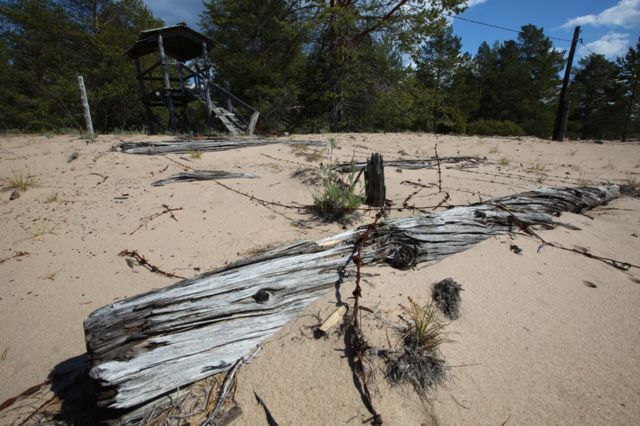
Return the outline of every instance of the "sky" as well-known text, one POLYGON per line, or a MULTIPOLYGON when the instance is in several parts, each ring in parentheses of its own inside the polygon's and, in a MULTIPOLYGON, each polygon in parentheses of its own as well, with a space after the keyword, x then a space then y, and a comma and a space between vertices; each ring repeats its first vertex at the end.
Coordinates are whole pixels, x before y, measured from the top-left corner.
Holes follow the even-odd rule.
MULTIPOLYGON (((468 8, 460 17, 516 30, 522 26, 531 23, 543 28, 548 36, 566 40, 553 40, 555 48, 568 50, 575 26, 580 24, 582 41, 576 53, 577 58, 588 55, 591 51, 602 54, 612 59, 624 54, 629 46, 637 43, 640 32, 640 0, 468 0, 468 8)), ((145 4, 169 25, 184 21, 194 28, 198 29, 199 14, 203 11, 202 0, 144 0, 145 4)), ((517 38, 517 33, 476 24, 455 18, 452 22, 456 34, 461 37, 464 51, 475 54, 480 44, 485 41, 491 44, 495 41, 501 41, 517 38)))

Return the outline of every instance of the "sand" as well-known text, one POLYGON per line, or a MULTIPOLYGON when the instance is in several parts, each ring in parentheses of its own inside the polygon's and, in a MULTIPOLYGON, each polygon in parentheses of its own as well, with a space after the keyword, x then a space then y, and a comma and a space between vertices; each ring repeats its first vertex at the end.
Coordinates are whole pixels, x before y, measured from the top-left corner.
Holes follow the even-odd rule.
MULTIPOLYGON (((0 193, 0 261, 22 251, 30 254, 0 263, 0 402, 44 380, 55 365, 85 353, 82 322, 92 310, 116 300, 176 282, 138 267, 130 268, 118 252, 134 249, 165 271, 190 277, 245 256, 260 247, 304 239, 318 239, 372 221, 367 213, 347 225, 322 223, 298 210, 267 207, 210 182, 181 183, 152 188, 151 182, 183 170, 175 161, 196 168, 256 173, 260 178, 226 180, 226 185, 271 201, 310 204, 313 188, 290 175, 295 171, 327 160, 309 148, 276 145, 202 154, 200 159, 187 155, 135 156, 109 151, 119 141, 169 139, 139 135, 102 135, 92 144, 73 136, 0 136, 0 177, 33 176, 37 185, 10 202, 10 190, 0 193), (162 204, 178 209, 175 220, 165 214, 145 224, 143 218, 162 211, 162 204), (79 158, 67 162, 74 151, 79 158)), ((373 345, 395 345, 399 339, 387 325, 395 321, 408 298, 428 302, 432 283, 450 276, 463 286, 461 316, 447 325, 449 342, 442 346, 450 378, 423 402, 406 386, 389 386, 378 361, 373 360, 374 403, 387 424, 631 424, 640 422, 640 271, 634 268, 627 273, 583 256, 547 247, 538 252, 539 243, 532 238, 502 236, 482 242, 470 250, 449 257, 438 264, 402 272, 385 267, 368 267, 362 303, 377 314, 365 317, 364 330, 373 345), (520 256, 510 251, 511 243, 524 250, 520 256)), ((545 186, 573 185, 604 181, 624 183, 640 180, 640 143, 551 142, 532 138, 455 137, 405 133, 391 134, 296 135, 286 140, 338 140, 334 157, 341 161, 360 160, 377 151, 387 159, 429 157, 437 139, 439 155, 477 155, 494 163, 465 171, 443 168, 442 182, 455 205, 545 186)), ((256 358, 239 371, 236 399, 243 413, 233 424, 264 424, 265 417, 252 392, 260 394, 279 424, 357 424, 370 417, 357 392, 344 353, 344 337, 335 333, 315 341, 309 328, 332 311, 336 296, 329 293, 299 318, 267 341, 256 358)), ((543 238, 571 247, 586 247, 593 253, 640 265, 640 199, 623 198, 583 215, 563 214, 559 221, 578 227, 579 231, 563 227, 539 233, 543 238)), ((386 170, 388 197, 398 205, 417 189, 401 181, 437 182, 435 170, 386 170)), ((443 196, 424 189, 410 201, 421 207, 436 205, 443 196)), ((342 297, 350 296, 352 282, 342 286, 342 297)), ((417 213, 393 211, 392 217, 417 213)))

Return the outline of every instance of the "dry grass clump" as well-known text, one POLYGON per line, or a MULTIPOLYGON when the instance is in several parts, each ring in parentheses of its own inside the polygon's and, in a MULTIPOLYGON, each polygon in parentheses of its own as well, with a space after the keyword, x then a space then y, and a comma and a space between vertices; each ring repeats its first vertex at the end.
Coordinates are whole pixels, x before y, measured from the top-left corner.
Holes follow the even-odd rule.
POLYGON ((353 160, 351 170, 345 177, 341 177, 335 172, 332 157, 333 150, 336 146, 335 138, 330 139, 329 163, 325 165, 321 165, 322 185, 316 192, 312 194, 315 211, 317 215, 326 220, 340 220, 357 209, 363 201, 363 199, 356 187, 357 172, 353 160))
POLYGON ((189 152, 190 158, 195 159, 200 159, 202 156, 202 151, 198 150, 193 150, 189 152))
POLYGON ((400 328, 402 349, 399 354, 393 355, 387 360, 386 376, 393 384, 410 383, 421 397, 425 397, 434 386, 440 383, 446 378, 445 363, 440 353, 439 347, 445 341, 443 332, 444 324, 437 319, 435 306, 431 303, 421 306, 409 297, 410 307, 403 307, 403 313, 406 317, 400 316, 404 323, 400 328))
POLYGON ((21 172, 16 172, 14 171, 10 177, 6 178, 7 188, 24 192, 31 188, 36 186, 37 182, 33 177, 25 174, 21 172))
POLYGON ((58 201, 58 192, 50 194, 45 200, 45 203, 50 204, 58 201))
POLYGON ((502 166, 508 166, 510 164, 510 160, 505 157, 503 157, 499 159, 498 163, 502 166))
POLYGON ((433 285, 432 290, 432 297, 433 301, 443 314, 449 319, 454 320, 459 317, 459 308, 461 300, 460 292, 463 291, 462 286, 451 278, 447 278, 433 285))
POLYGON ((541 172, 546 171, 546 165, 538 160, 537 160, 531 164, 529 168, 531 170, 537 172, 541 172))

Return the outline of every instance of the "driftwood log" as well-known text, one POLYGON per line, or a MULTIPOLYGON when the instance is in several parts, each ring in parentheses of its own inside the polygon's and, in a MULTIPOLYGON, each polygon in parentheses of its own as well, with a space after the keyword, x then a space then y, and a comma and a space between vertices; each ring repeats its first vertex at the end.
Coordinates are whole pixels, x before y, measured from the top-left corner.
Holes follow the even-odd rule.
POLYGON ((193 170, 195 171, 182 172, 165 179, 158 180, 152 183, 152 186, 163 186, 167 184, 181 182, 188 182, 210 180, 228 179, 247 178, 252 179, 258 177, 254 174, 237 172, 216 171, 198 170, 193 170))
MULTIPOLYGON (((421 159, 409 159, 387 160, 384 163, 386 167, 412 170, 437 168, 438 160, 435 156, 421 159)), ((449 157, 440 157, 439 161, 441 165, 448 164, 456 164, 456 168, 467 168, 474 167, 480 164, 489 164, 486 158, 467 156, 451 156, 449 157)), ((365 168, 369 162, 358 162, 350 163, 339 163, 334 166, 334 170, 343 173, 347 173, 353 170, 359 170, 365 168)))
MULTIPOLYGON (((240 359, 247 357, 259 343, 276 332, 320 296, 353 274, 352 255, 366 226, 314 242, 304 242, 273 250, 165 288, 104 306, 91 314, 84 323, 90 366, 90 377, 94 380, 97 404, 101 407, 128 409, 148 403, 168 392, 207 376, 229 369, 240 359)), ((410 268, 419 262, 435 262, 451 254, 460 252, 494 235, 518 229, 519 224, 554 227, 553 217, 561 212, 581 212, 618 197, 620 193, 617 184, 593 187, 541 189, 417 217, 390 220, 381 224, 370 235, 361 256, 364 264, 385 262, 396 268, 410 268)))
POLYGON ((242 148, 267 145, 280 144, 312 146, 324 146, 326 143, 319 141, 298 141, 258 138, 248 138, 244 139, 199 140, 193 141, 175 141, 153 142, 125 142, 118 145, 117 149, 122 152, 132 154, 151 155, 173 153, 188 153, 194 151, 219 151, 242 148))

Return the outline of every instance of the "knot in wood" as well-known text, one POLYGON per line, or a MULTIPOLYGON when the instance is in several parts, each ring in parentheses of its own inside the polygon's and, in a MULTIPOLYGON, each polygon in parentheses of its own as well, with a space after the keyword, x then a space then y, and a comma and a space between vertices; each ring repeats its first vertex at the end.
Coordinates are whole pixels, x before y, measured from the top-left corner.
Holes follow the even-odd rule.
POLYGON ((385 259, 388 264, 394 268, 404 270, 412 268, 416 265, 418 256, 418 247, 415 242, 407 238, 405 239, 394 241, 388 248, 385 259))

